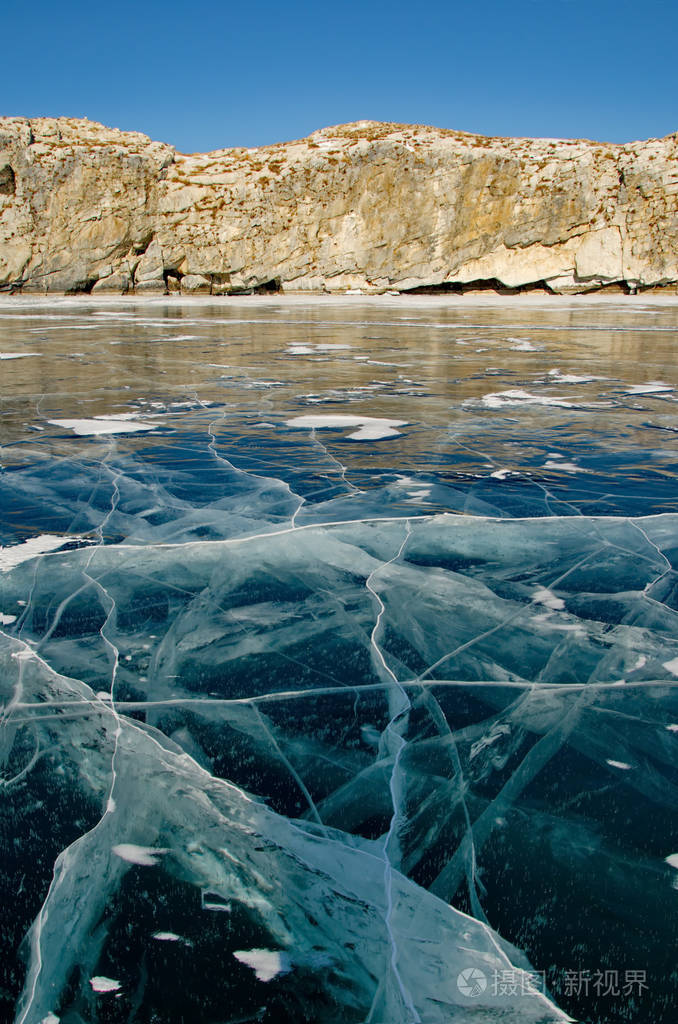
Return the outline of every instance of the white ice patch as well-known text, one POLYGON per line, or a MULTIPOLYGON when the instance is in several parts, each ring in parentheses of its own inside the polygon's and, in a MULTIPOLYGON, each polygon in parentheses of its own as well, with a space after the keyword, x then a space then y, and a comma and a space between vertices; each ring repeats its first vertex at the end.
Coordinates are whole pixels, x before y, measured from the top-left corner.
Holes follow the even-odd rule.
POLYGON ((128 433, 153 430, 158 425, 154 423, 144 423, 139 421, 118 419, 111 417, 107 418, 52 420, 47 421, 52 425, 72 430, 78 436, 91 436, 122 433, 128 433))
POLYGON ((69 542, 80 538, 74 536, 68 537, 45 534, 40 536, 28 539, 19 544, 6 547, 0 547, 0 572, 6 572, 20 564, 38 555, 58 549, 69 542))
POLYGON ((284 952, 262 949, 234 951, 233 955, 238 961, 253 969, 259 981, 266 982, 281 974, 289 973, 293 967, 289 955, 284 952))
POLYGON ((558 461, 550 459, 547 459, 542 468, 560 470, 570 472, 582 472, 581 467, 580 467, 574 463, 565 461, 558 461))
POLYGON ((118 844, 112 848, 112 852, 122 859, 130 863, 145 866, 155 866, 159 863, 157 858, 169 852, 166 848, 145 847, 132 844, 118 844))
POLYGON ((665 857, 665 862, 674 868, 678 869, 678 854, 672 854, 665 857))
POLYGON ((173 942, 183 941, 179 935, 175 933, 167 931, 159 931, 152 934, 153 939, 158 941, 173 942))
POLYGON ((673 675, 678 676, 678 657, 673 659, 664 663, 663 662, 663 667, 673 674, 673 675))
POLYGON ((553 406, 572 409, 573 405, 562 396, 538 396, 521 389, 511 389, 506 391, 487 394, 480 399, 480 404, 488 408, 501 408, 507 406, 521 406, 532 405, 553 406))
POLYGON ((632 668, 632 672, 638 670, 644 667, 646 663, 647 659, 644 655, 640 655, 635 663, 632 668))
POLYGON ((49 1012, 40 1022, 40 1024, 59 1024, 60 1020, 58 1016, 51 1012, 49 1012))
POLYGON ((533 601, 542 604, 551 609, 556 610, 561 610, 565 607, 565 603, 563 599, 557 597, 549 588, 539 587, 535 592, 533 596, 533 601))
POLYGON ((664 383, 656 382, 649 382, 643 385, 635 385, 627 389, 625 393, 629 395, 643 395, 660 394, 670 392, 674 390, 672 386, 664 383))
POLYGON ((675 723, 671 723, 666 726, 667 730, 674 733, 678 733, 678 724, 675 723))
POLYGON ((292 355, 315 354, 315 349, 311 346, 300 344, 295 345, 291 345, 287 347, 287 353, 292 355))
POLYGON ((9 625, 14 622, 15 622, 17 617, 15 615, 11 615, 0 613, 0 625, 9 625))
POLYGON ((98 421, 104 421, 108 422, 113 421, 117 422, 120 421, 134 421, 139 414, 138 409, 136 412, 116 413, 103 416, 95 416, 94 419, 98 421))
POLYGON ((510 346, 510 350, 519 352, 523 351, 531 352, 540 350, 540 347, 535 345, 527 339, 513 338, 508 338, 507 340, 514 343, 510 346))
POLYGON ((122 987, 119 981, 103 976, 96 976, 91 978, 89 982, 93 990, 98 993, 104 993, 117 991, 122 987))
POLYGON ((24 358, 32 356, 38 356, 41 354, 36 352, 14 353, 6 353, 0 352, 0 360, 7 360, 24 358))
POLYGON ((606 763, 615 768, 622 770, 630 770, 632 766, 627 763, 609 759, 606 759, 606 763))
POLYGON ((28 647, 21 650, 12 653, 11 657, 19 661, 27 661, 35 656, 34 652, 28 647))
POLYGON ((549 376, 558 383, 569 384, 575 384, 606 380, 610 378, 600 376, 588 375, 562 374, 559 369, 555 368, 549 371, 549 376))
POLYGON ((540 628, 547 628, 554 631, 565 632, 570 632, 581 637, 586 636, 585 631, 579 623, 565 623, 552 621, 550 611, 532 617, 532 622, 540 628))
POLYGON ((394 428, 406 425, 407 421, 403 421, 345 414, 304 415, 285 421, 287 426, 305 429, 320 429, 358 427, 359 429, 349 434, 347 439, 356 440, 376 440, 400 436, 400 431, 394 428))

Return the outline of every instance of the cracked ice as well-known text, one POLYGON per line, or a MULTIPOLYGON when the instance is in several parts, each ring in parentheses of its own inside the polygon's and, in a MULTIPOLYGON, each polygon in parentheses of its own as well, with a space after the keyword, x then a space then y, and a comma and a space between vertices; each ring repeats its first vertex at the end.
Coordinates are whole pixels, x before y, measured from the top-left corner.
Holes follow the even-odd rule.
MULTIPOLYGON (((474 329, 511 364, 502 391, 490 390, 486 372, 455 392, 454 416, 423 373, 403 398, 401 367, 414 343, 429 344, 414 314, 372 362, 395 367, 376 409, 362 329, 387 329, 369 306, 361 323, 303 321, 299 311, 282 328, 266 305, 232 318, 229 348, 223 348, 223 322, 188 305, 182 334, 162 354, 167 387, 133 369, 123 411, 41 393, 32 375, 43 360, 8 360, 16 376, 10 435, 2 450, 0 581, 1 780, 6 847, 2 943, 14 1021, 365 1021, 374 1024, 565 1021, 577 1008, 564 998, 563 973, 579 964, 608 967, 612 950, 623 950, 623 965, 671 975, 673 924, 663 908, 675 895, 678 507, 671 506, 669 442, 642 473, 615 425, 637 415, 637 437, 670 430, 670 386, 615 379, 625 367, 591 360, 592 375, 549 373, 554 361, 571 371, 559 323, 550 334, 527 316, 517 345, 515 314, 453 328, 466 337, 474 329), (344 411, 304 416, 304 396, 321 392, 317 352, 335 366, 332 401, 344 411), (582 448, 578 433, 597 402, 610 403, 595 444, 582 448), (247 326, 266 341, 266 358, 234 353, 247 326), (577 403, 548 394, 573 382, 577 403), (197 340, 201 347, 199 372, 185 362, 197 340), (561 473, 576 458, 587 474, 561 473), (468 990, 469 970, 486 982, 468 990), (520 361, 540 358, 539 375, 520 361)), ((92 329, 91 356, 167 326, 148 306, 83 313, 55 302, 54 322, 84 319, 92 329)), ((24 336, 14 322, 5 346, 35 348, 35 306, 26 303, 24 336)), ((646 996, 648 1023, 672 1003, 668 983, 646 996)), ((454 347, 455 373, 479 354, 454 347)))

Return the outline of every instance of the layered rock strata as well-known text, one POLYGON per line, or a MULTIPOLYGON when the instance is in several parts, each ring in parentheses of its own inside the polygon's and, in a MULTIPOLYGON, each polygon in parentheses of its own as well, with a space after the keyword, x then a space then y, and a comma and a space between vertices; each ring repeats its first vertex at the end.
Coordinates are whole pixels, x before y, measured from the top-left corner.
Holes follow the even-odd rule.
POLYGON ((317 131, 304 140, 260 148, 222 150, 202 155, 184 155, 143 135, 112 130, 86 120, 1 118, 0 123, 0 289, 47 292, 230 294, 258 290, 335 292, 494 287, 502 291, 541 287, 557 293, 585 292, 613 285, 631 290, 678 284, 678 135, 622 145, 548 139, 492 138, 426 127, 362 122, 317 131))

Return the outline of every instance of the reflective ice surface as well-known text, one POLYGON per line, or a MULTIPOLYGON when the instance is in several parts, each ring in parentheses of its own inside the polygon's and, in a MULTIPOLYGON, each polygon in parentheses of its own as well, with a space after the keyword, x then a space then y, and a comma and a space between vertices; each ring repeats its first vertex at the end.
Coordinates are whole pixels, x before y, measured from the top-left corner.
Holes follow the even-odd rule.
POLYGON ((311 302, 252 298, 239 302, 7 300, 0 305, 1 398, 0 571, 2 922, 3 1019, 20 1022, 371 1022, 522 1021, 661 1022, 676 1017, 678 653, 677 305, 633 301, 477 303, 395 299, 311 302))

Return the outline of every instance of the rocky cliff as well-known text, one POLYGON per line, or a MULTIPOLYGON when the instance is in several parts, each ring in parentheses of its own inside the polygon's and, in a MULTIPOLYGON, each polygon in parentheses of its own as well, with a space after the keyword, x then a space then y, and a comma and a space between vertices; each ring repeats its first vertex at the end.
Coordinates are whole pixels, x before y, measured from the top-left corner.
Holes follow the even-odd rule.
POLYGON ((367 292, 443 287, 453 290, 490 285, 502 289, 541 287, 557 292, 582 292, 613 285, 632 290, 678 283, 678 133, 659 140, 616 145, 579 141, 492 138, 426 127, 361 122, 319 131, 304 140, 255 149, 222 150, 203 155, 183 155, 140 134, 116 131, 85 120, 4 118, 0 120, 0 289, 39 292, 209 292, 223 294, 263 289, 340 292, 358 289, 367 292))

